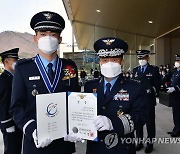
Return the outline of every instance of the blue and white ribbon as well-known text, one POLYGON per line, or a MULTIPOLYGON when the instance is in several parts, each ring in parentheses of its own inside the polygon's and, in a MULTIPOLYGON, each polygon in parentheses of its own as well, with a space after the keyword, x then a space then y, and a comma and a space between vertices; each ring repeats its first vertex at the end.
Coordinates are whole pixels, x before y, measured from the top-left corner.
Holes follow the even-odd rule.
POLYGON ((57 62, 56 71, 53 83, 51 84, 50 80, 47 74, 46 69, 45 69, 43 64, 40 58, 39 53, 35 58, 35 62, 43 79, 44 82, 49 92, 49 93, 53 93, 55 90, 60 77, 62 64, 62 60, 61 62, 59 58, 57 58, 57 62))

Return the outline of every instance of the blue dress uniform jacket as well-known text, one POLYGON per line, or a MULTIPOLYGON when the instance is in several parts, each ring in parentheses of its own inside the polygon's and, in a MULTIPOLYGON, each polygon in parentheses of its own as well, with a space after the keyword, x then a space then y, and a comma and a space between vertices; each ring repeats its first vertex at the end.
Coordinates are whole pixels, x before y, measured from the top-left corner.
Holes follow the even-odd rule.
POLYGON ((22 131, 16 127, 11 115, 10 115, 9 111, 11 99, 12 85, 13 75, 9 72, 6 69, 0 76, 0 128, 3 135, 4 147, 4 154, 19 154, 21 153, 22 137, 22 131), (15 132, 11 133, 7 133, 6 130, 8 128, 13 126, 15 126, 15 132))
POLYGON ((134 130, 138 127, 144 126, 145 120, 146 112, 146 107, 144 103, 146 98, 145 96, 146 94, 144 88, 140 85, 139 81, 134 81, 127 79, 120 75, 112 88, 110 94, 105 101, 104 94, 104 79, 99 79, 85 83, 85 91, 90 93, 97 92, 97 99, 98 115, 103 115, 107 117, 111 120, 114 130, 112 131, 102 131, 98 132, 98 142, 87 141, 87 149, 86 154, 97 154, 101 153, 106 154, 136 154, 134 142, 125 142, 124 140, 134 139, 134 130))
MULTIPOLYGON (((22 60, 18 62, 15 70, 16 72, 14 76, 12 102, 10 111, 12 114, 16 124, 23 131, 25 135, 24 134, 23 154, 69 154, 75 152, 75 147, 74 143, 66 142, 62 139, 54 140, 48 147, 42 148, 37 149, 34 143, 32 136, 33 131, 36 129, 36 98, 33 93, 33 89, 39 94, 44 94, 49 93, 46 87, 41 75, 35 62, 35 58, 22 60), (34 78, 33 80, 30 78, 34 78)), ((62 61, 62 65, 60 77, 59 81, 54 92, 55 93, 59 92, 74 91, 78 91, 78 84, 77 67, 73 61, 64 59, 59 59, 62 61)))
POLYGON ((137 79, 142 81, 142 82, 146 88, 147 93, 150 99, 148 101, 148 105, 151 107, 156 106, 156 92, 157 94, 160 88, 161 82, 161 78, 159 72, 159 70, 157 66, 153 66, 148 63, 147 66, 147 67, 144 73, 141 72, 141 66, 138 66, 133 69, 133 78, 137 79))
POLYGON ((173 74, 171 80, 171 87, 172 85, 175 89, 175 91, 171 94, 172 98, 171 96, 172 101, 173 117, 175 128, 174 126, 173 132, 180 132, 180 119, 179 121, 180 117, 180 70, 178 71, 177 69, 173 74))
MULTIPOLYGON (((147 96, 147 102, 146 102, 148 107, 147 110, 147 116, 146 123, 148 138, 150 139, 154 138, 156 133, 155 122, 155 113, 156 99, 156 95, 158 92, 160 88, 161 82, 161 80, 158 67, 154 66, 153 66, 148 63, 145 71, 144 72, 143 74, 141 71, 141 66, 139 66, 133 69, 133 78, 137 79, 142 81, 143 86, 146 88, 147 96)), ((139 129, 137 129, 136 134, 137 138, 143 138, 143 127, 139 129)))

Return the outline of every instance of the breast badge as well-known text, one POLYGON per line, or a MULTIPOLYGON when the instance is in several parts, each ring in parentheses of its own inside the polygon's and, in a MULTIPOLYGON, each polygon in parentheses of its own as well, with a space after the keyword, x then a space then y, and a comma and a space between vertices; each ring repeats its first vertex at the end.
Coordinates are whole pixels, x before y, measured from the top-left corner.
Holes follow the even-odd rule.
POLYGON ((74 68, 70 65, 69 65, 65 66, 66 67, 62 70, 64 71, 64 76, 62 80, 66 80, 76 77, 76 73, 74 68))
POLYGON ((154 76, 150 73, 146 74, 147 77, 151 77, 154 76))
POLYGON ((33 85, 33 89, 34 88, 32 92, 32 94, 35 98, 36 95, 38 95, 38 91, 36 89, 36 85, 33 85))
POLYGON ((127 101, 129 101, 129 92, 128 94, 127 90, 125 90, 121 89, 113 98, 113 100, 127 101))

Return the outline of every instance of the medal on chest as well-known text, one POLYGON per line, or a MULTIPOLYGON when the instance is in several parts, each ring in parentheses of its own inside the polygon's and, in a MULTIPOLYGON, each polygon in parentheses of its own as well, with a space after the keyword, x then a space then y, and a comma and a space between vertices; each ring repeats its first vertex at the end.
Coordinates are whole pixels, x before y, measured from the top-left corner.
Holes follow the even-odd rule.
POLYGON ((127 101, 129 101, 129 92, 128 94, 127 90, 125 90, 121 89, 113 98, 113 100, 127 101))

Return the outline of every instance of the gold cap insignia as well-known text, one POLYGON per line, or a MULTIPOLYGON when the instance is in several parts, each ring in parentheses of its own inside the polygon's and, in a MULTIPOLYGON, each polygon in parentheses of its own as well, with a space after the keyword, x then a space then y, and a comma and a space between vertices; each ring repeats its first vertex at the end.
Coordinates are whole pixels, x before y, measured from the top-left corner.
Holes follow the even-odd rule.
POLYGON ((55 14, 46 13, 42 14, 45 16, 47 20, 50 20, 54 15, 55 14))
POLYGON ((103 40, 104 43, 106 43, 106 45, 110 45, 116 40, 114 39, 106 39, 108 40, 103 40))

